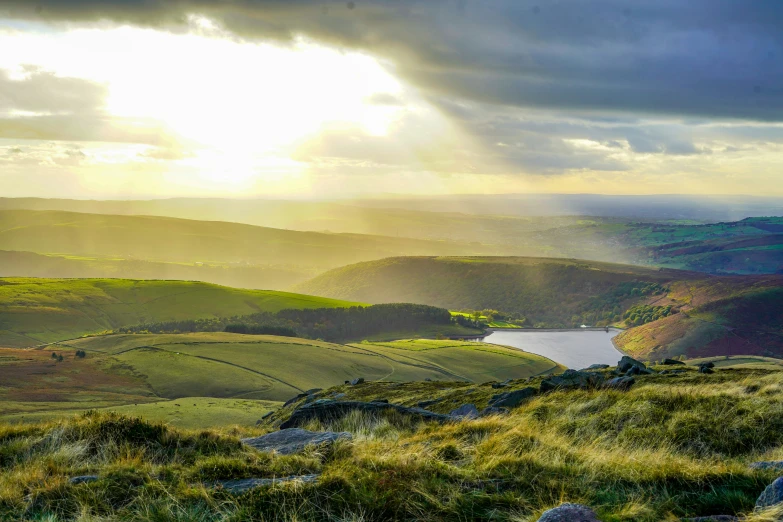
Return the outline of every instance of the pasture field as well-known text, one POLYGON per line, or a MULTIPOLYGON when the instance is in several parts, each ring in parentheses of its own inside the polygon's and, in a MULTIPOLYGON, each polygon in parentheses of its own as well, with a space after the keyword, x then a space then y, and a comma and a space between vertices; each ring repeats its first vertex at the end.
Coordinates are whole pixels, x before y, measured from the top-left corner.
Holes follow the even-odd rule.
POLYGON ((276 291, 248 290, 225 287, 199 282, 169 281, 147 281, 120 279, 60 279, 4 278, 0 280, 0 347, 29 347, 102 332, 123 326, 154 322, 247 315, 259 312, 277 312, 283 309, 322 308, 356 306, 358 303, 276 291))

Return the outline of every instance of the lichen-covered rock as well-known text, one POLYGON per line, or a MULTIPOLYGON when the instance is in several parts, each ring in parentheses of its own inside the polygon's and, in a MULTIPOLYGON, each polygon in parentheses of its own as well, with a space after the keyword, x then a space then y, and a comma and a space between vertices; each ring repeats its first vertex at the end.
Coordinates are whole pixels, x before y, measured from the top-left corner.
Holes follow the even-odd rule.
POLYGON ((518 406, 537 394, 536 388, 529 387, 494 395, 489 402, 489 406, 499 408, 513 408, 518 406))
POLYGON ((405 415, 409 415, 425 421, 449 422, 454 420, 452 416, 432 412, 421 408, 411 408, 399 405, 379 402, 344 401, 319 401, 303 405, 294 410, 290 417, 279 425, 281 429, 293 428, 301 426, 313 419, 328 421, 336 420, 353 411, 360 411, 368 413, 380 413, 392 411, 405 415))
POLYGON ((627 391, 635 382, 635 378, 626 376, 624 377, 618 377, 611 379, 604 384, 603 387, 609 389, 614 389, 618 390, 627 391))
POLYGON ((760 509, 772 506, 783 502, 783 477, 779 477, 764 490, 758 498, 755 505, 756 509, 760 509))
POLYGON ((627 372, 631 367, 637 367, 641 369, 645 369, 646 367, 643 363, 628 356, 623 356, 619 362, 617 366, 619 371, 623 372, 627 372))
POLYGON ((343 439, 351 440, 352 436, 349 432, 314 432, 302 429, 293 428, 291 429, 285 429, 258 437, 241 439, 241 442, 260 451, 274 451, 285 456, 303 451, 307 446, 321 446, 333 444, 336 440, 343 439))
POLYGON ((541 382, 540 389, 541 393, 561 389, 582 389, 595 388, 601 386, 606 378, 601 373, 572 370, 566 370, 563 374, 549 377, 541 382))
POLYGON ((475 419, 479 417, 479 412, 475 405, 471 404, 465 404, 450 412, 450 416, 460 419, 475 419))
POLYGON ((537 522, 601 522, 593 510, 586 506, 578 504, 566 503, 543 513, 537 522))

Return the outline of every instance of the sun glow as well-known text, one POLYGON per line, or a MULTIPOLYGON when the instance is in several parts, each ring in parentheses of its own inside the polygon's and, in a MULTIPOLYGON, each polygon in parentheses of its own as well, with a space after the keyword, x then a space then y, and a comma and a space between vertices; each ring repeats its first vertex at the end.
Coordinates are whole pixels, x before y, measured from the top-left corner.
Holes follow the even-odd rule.
POLYGON ((227 38, 205 20, 196 20, 191 34, 177 34, 131 27, 81 29, 62 32, 18 32, 0 29, 0 48, 15 50, 0 57, 0 66, 22 76, 31 65, 56 74, 87 79, 106 85, 105 112, 131 127, 138 122, 154 122, 173 136, 169 151, 151 150, 138 156, 146 161, 176 162, 207 182, 220 181, 241 189, 265 178, 280 183, 282 172, 290 172, 291 183, 299 183, 301 166, 289 159, 291 147, 327 126, 338 124, 357 125, 373 136, 384 136, 397 118, 401 108, 374 105, 366 101, 375 93, 398 95, 403 86, 373 58, 356 52, 343 52, 301 39, 287 46, 243 42, 227 38))

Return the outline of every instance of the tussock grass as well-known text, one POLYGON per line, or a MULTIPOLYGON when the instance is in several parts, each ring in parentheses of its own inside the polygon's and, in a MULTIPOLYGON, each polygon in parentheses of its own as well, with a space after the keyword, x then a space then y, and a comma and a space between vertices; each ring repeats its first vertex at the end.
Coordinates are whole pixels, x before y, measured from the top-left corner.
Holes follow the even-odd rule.
MULTIPOLYGON (((372 521, 399 520, 456 521, 475 520, 521 522, 535 521, 541 512, 564 501, 590 504, 605 522, 634 521, 659 522, 689 516, 747 513, 750 522, 776 520, 783 512, 783 506, 753 513, 755 498, 778 474, 774 471, 749 469, 748 463, 783 457, 783 372, 754 370, 720 370, 713 375, 645 376, 627 393, 608 391, 569 391, 538 396, 507 415, 445 424, 424 424, 399 415, 350 414, 331 422, 310 421, 306 429, 349 431, 355 436, 328 449, 312 448, 295 457, 263 454, 240 446, 239 437, 259 435, 269 428, 237 426, 205 431, 182 431, 120 415, 92 414, 50 424, 0 426, 0 519, 16 520, 79 521, 151 520, 158 521, 372 521), (234 495, 214 486, 218 480, 275 477, 320 473, 317 484, 279 484, 234 495), (68 478, 84 474, 98 474, 98 481, 75 485, 68 478)), ((455 391, 435 382, 390 388, 373 385, 336 388, 357 396, 397 390, 409 402, 469 391, 454 383, 455 391)))

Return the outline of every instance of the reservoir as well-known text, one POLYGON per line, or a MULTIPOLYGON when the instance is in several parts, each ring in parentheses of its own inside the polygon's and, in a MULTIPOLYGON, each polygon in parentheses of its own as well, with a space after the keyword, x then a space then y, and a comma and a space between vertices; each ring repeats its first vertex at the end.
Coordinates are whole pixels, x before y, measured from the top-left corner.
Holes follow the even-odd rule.
POLYGON ((483 342, 514 347, 530 353, 541 355, 572 369, 582 369, 594 364, 603 364, 616 365, 623 354, 614 347, 612 340, 620 331, 611 328, 607 334, 603 329, 597 330, 523 330, 496 330, 483 338, 483 342))

